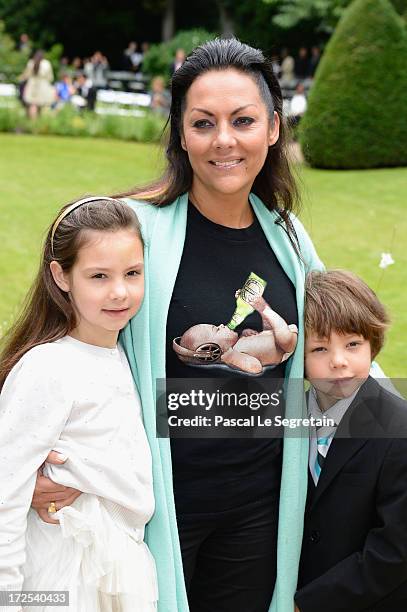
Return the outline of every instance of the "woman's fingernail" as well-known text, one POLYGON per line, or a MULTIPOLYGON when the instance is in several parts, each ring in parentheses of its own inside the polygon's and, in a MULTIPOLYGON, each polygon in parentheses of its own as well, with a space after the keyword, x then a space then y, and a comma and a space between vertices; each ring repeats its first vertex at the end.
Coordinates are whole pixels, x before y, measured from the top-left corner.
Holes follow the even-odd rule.
POLYGON ((68 456, 60 453, 58 453, 58 458, 61 462, 65 462, 68 458, 68 456))

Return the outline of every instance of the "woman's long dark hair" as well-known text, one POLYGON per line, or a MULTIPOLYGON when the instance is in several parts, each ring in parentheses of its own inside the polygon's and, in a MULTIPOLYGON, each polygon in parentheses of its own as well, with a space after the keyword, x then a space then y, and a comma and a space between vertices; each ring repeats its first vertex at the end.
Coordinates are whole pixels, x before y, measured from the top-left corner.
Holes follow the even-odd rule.
POLYGON ((68 214, 58 223, 59 215, 73 204, 68 204, 63 208, 49 228, 45 242, 39 270, 36 278, 28 294, 21 314, 2 341, 3 346, 0 357, 0 391, 8 374, 25 353, 35 346, 48 342, 52 342, 68 334, 76 325, 76 318, 73 306, 68 294, 60 289, 54 281, 50 268, 51 261, 56 260, 65 272, 69 272, 75 263, 80 248, 84 246, 89 238, 89 230, 113 232, 124 229, 134 231, 138 239, 143 242, 139 223, 134 211, 123 202, 106 200, 102 197, 97 200, 80 206, 68 214))
POLYGON ((41 62, 44 57, 44 53, 42 50, 38 50, 34 55, 33 60, 33 74, 36 75, 38 74, 41 62))
POLYGON ((280 136, 276 143, 270 147, 263 167, 254 182, 252 190, 270 210, 278 210, 291 236, 292 228, 288 213, 298 209, 299 196, 296 184, 287 159, 286 147, 287 129, 282 113, 283 100, 280 86, 272 68, 272 63, 259 51, 233 38, 212 40, 195 49, 173 76, 171 86, 172 99, 169 118, 166 127, 170 126, 168 147, 166 151, 167 167, 162 177, 143 188, 134 188, 130 191, 113 196, 116 197, 131 197, 147 200, 158 206, 168 205, 178 197, 191 189, 193 176, 192 170, 187 153, 181 145, 182 120, 187 92, 196 78, 211 70, 223 70, 232 68, 251 76, 257 84, 272 121, 275 110, 280 118, 280 136))

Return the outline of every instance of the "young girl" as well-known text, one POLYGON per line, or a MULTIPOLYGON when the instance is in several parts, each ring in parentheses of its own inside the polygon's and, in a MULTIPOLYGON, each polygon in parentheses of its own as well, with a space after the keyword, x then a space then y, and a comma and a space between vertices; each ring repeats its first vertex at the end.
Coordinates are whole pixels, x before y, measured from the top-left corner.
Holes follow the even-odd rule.
MULTIPOLYGON (((139 399, 124 352, 117 342, 119 332, 137 311, 143 299, 143 244, 138 219, 129 207, 113 198, 93 197, 75 202, 63 208, 47 235, 41 266, 25 311, 10 333, 2 357, 0 369, 0 482, 0 591, 69 591, 69 603, 58 595, 36 593, 35 606, 24 610, 51 611, 57 602, 73 612, 148 612, 156 609, 157 592, 154 560, 143 540, 144 528, 154 510, 150 451, 142 422, 139 399), (63 465, 45 465, 44 472, 55 482, 84 491, 72 504, 52 514, 60 524, 44 523, 30 507, 37 471, 52 448, 69 457, 63 465)), ((29 603, 28 595, 22 593, 20 604, 29 603)), ((10 592, 10 603, 18 601, 10 592)), ((49 511, 56 511, 55 504, 51 504, 49 511)))

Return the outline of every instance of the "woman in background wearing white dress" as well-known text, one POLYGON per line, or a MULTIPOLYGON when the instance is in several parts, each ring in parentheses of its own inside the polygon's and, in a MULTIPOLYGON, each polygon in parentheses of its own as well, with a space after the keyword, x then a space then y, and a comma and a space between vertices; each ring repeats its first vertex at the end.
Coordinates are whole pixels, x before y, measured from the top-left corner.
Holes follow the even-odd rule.
POLYGON ((23 93, 23 99, 28 108, 28 114, 31 119, 35 119, 43 107, 51 106, 55 102, 56 98, 55 90, 52 84, 54 79, 52 66, 49 60, 45 58, 43 51, 37 51, 32 59, 29 60, 25 69, 20 79, 26 82, 23 93))

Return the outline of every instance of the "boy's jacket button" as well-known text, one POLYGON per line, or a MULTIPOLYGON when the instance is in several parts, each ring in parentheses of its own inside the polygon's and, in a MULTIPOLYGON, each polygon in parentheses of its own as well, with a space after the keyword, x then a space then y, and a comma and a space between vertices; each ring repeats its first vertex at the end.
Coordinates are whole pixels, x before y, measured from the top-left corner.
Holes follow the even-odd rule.
POLYGON ((311 542, 316 543, 320 540, 320 532, 317 530, 312 530, 310 538, 311 542))

